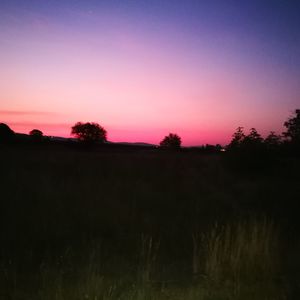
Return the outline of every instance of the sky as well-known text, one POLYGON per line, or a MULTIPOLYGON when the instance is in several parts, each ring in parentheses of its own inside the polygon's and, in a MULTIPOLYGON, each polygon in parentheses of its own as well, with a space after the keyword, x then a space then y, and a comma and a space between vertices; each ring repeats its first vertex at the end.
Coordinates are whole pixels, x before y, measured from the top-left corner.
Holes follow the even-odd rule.
POLYGON ((45 135, 51 135, 69 137, 72 125, 76 122, 97 122, 107 130, 109 141, 145 142, 157 144, 171 131, 180 135, 184 146, 221 143, 225 144, 229 142, 233 133, 238 126, 244 126, 246 132, 254 126, 263 136, 272 130, 282 133, 283 123, 300 104, 300 2, 295 0, 208 1, 194 0, 148 0, 102 0, 0 0, 0 122, 6 123, 16 132, 28 133, 33 127, 42 130, 45 135))

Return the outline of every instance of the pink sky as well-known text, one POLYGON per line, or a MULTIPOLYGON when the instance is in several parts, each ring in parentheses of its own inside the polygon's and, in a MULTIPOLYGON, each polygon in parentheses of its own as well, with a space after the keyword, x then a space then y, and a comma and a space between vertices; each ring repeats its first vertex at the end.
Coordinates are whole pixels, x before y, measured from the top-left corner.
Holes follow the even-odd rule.
POLYGON ((170 132, 174 132, 180 135, 184 145, 199 145, 207 143, 227 143, 237 126, 244 126, 246 130, 255 126, 262 135, 273 129, 279 133, 283 130, 282 124, 295 108, 300 95, 298 80, 294 75, 280 65, 256 55, 256 51, 261 50, 260 45, 253 41, 244 45, 236 42, 234 38, 228 34, 216 35, 215 40, 207 33, 200 31, 197 36, 185 34, 167 26, 157 33, 144 29, 139 29, 126 19, 117 21, 113 15, 101 21, 97 21, 98 26, 86 26, 101 19, 86 14, 80 15, 82 27, 74 27, 54 22, 51 18, 40 15, 23 14, 21 19, 14 19, 12 15, 5 16, 9 21, 0 34, 1 42, 0 67, 0 121, 7 123, 14 131, 27 133, 34 128, 42 130, 45 135, 70 136, 70 127, 77 121, 97 122, 108 130, 108 140, 117 141, 159 143, 162 138, 170 132), (116 25, 105 27, 106 21, 116 25))

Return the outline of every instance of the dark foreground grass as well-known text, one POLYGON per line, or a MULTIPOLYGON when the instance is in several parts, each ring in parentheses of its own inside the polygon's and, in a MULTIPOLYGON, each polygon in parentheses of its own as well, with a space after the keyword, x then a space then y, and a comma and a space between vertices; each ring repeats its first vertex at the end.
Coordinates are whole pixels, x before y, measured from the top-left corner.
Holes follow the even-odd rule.
POLYGON ((298 299, 300 254, 298 233, 299 227, 298 223, 300 186, 299 159, 286 157, 263 160, 256 157, 249 160, 218 155, 206 155, 186 152, 171 153, 154 150, 126 151, 99 149, 79 149, 56 145, 25 145, 0 146, 1 221, 0 298, 9 299, 201 299, 298 299))

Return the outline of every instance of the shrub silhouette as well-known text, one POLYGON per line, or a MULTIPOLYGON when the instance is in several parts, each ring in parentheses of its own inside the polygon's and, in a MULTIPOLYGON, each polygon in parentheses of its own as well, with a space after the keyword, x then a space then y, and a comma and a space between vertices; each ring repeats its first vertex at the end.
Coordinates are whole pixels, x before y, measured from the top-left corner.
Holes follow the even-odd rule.
POLYGON ((284 125, 287 129, 287 131, 285 132, 283 132, 283 134, 291 143, 295 144, 300 145, 300 109, 296 109, 294 113, 294 116, 291 116, 284 124, 284 125))
POLYGON ((33 140, 37 141, 41 141, 43 137, 43 132, 37 129, 34 129, 30 131, 29 134, 32 138, 33 140))
POLYGON ((13 138, 15 134, 13 130, 6 124, 4 123, 0 123, 0 141, 9 141, 13 138))
POLYGON ((179 149, 181 146, 181 139, 177 134, 171 133, 167 136, 165 136, 165 138, 160 142, 160 146, 163 148, 174 149, 179 149))
POLYGON ((88 143, 92 143, 99 142, 104 143, 107 139, 107 133, 105 129, 97 123, 85 123, 77 122, 72 128, 71 134, 77 137, 80 141, 88 143))

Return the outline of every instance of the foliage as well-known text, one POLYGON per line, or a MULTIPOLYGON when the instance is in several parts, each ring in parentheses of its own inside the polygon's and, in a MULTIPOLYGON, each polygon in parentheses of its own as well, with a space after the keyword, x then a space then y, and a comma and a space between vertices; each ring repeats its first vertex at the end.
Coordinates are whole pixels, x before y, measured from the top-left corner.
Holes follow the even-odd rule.
POLYGON ((34 129, 30 131, 29 134, 29 135, 34 136, 39 136, 39 137, 43 136, 43 132, 37 129, 34 129))
POLYGON ((260 134, 259 134, 255 128, 251 128, 250 131, 250 133, 246 136, 245 137, 242 144, 245 149, 245 150, 254 151, 261 150, 263 145, 263 139, 260 134))
POLYGON ((269 148, 275 148, 282 144, 281 136, 276 134, 274 131, 271 131, 267 137, 266 137, 264 141, 265 145, 269 148))
POLYGON ((88 143, 100 142, 102 143, 106 141, 107 139, 107 133, 105 129, 97 123, 85 123, 77 122, 72 128, 71 134, 76 136, 79 140, 88 143))
POLYGON ((14 131, 6 124, 4 123, 0 123, 0 141, 7 141, 12 139, 14 135, 14 131))
POLYGON ((238 150, 246 153, 256 151, 254 152, 261 151, 263 148, 263 139, 260 134, 259 134, 255 128, 251 128, 249 134, 245 135, 243 128, 244 127, 238 127, 236 131, 233 135, 233 137, 228 147, 229 150, 238 150))
POLYGON ((243 127, 238 127, 232 137, 232 139, 229 145, 228 146, 229 149, 236 149, 241 147, 242 143, 243 143, 245 138, 244 129, 243 127))
POLYGON ((177 134, 171 133, 167 136, 165 136, 165 138, 160 142, 160 146, 163 148, 174 149, 179 149, 181 146, 181 139, 177 134))
POLYGON ((219 226, 218 223, 206 233, 194 234, 198 243, 198 247, 194 248, 199 252, 198 256, 203 259, 199 259, 199 270, 204 264, 204 272, 206 280, 204 282, 205 286, 212 292, 221 288, 222 294, 227 292, 224 283, 227 282, 227 287, 228 299, 247 299, 248 294, 252 287, 252 297, 255 299, 276 298, 278 292, 274 278, 279 278, 278 250, 278 234, 273 223, 264 218, 260 219, 253 218, 242 222, 233 223, 219 226))
POLYGON ((205 265, 206 274, 215 282, 219 282, 228 279, 232 276, 231 280, 235 281, 239 280, 243 281, 262 280, 269 279, 270 274, 274 275, 278 267, 275 262, 278 262, 278 236, 273 224, 265 220, 252 220, 250 221, 242 222, 234 225, 230 224, 223 227, 215 226, 204 239, 206 246, 207 259, 205 265))
POLYGON ((41 141, 43 137, 43 133, 42 131, 37 129, 34 129, 30 131, 29 134, 35 141, 41 141))
POLYGON ((261 136, 257 131, 255 128, 251 128, 250 131, 250 132, 245 138, 246 142, 255 143, 262 143, 263 140, 261 136))
POLYGON ((285 137, 293 143, 299 145, 300 143, 300 109, 296 109, 293 116, 290 117, 284 124, 287 130, 283 134, 285 137))

